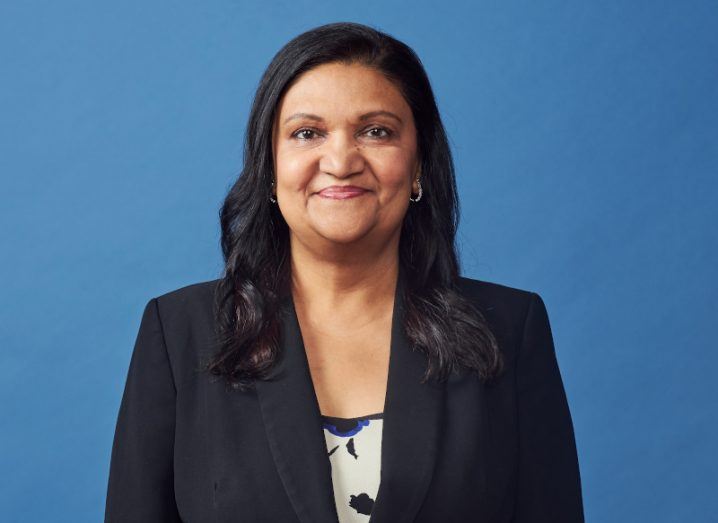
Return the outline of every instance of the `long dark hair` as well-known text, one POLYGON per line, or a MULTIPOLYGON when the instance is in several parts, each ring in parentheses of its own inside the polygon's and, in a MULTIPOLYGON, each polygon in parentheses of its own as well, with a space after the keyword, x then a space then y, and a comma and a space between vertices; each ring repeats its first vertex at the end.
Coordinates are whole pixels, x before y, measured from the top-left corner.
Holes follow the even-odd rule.
POLYGON ((273 124, 278 103, 292 81, 305 72, 324 63, 357 63, 376 69, 397 86, 411 108, 416 126, 423 196, 419 202, 411 204, 403 221, 399 249, 399 262, 406 282, 403 298, 405 309, 404 329, 410 343, 427 355, 428 362, 424 380, 431 378, 444 379, 460 366, 474 370, 485 382, 496 377, 503 368, 501 353, 484 317, 458 290, 459 268, 455 245, 459 211, 453 160, 430 83, 420 59, 411 48, 387 34, 365 25, 345 22, 323 25, 303 33, 288 42, 274 57, 262 77, 257 89, 246 129, 243 169, 228 193, 220 210, 221 244, 225 267, 216 289, 215 314, 221 348, 205 366, 212 374, 225 377, 230 386, 242 390, 251 386, 252 380, 266 378, 277 357, 280 332, 280 306, 291 287, 288 227, 278 207, 270 202, 270 189, 274 176, 272 137, 273 124))

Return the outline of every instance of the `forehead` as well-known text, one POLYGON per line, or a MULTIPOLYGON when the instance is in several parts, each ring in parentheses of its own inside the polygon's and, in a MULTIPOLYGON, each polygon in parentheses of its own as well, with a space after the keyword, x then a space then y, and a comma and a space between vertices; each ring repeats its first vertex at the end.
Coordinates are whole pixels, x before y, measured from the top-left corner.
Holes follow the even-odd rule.
POLYGON ((411 111, 398 87, 377 70, 358 64, 349 64, 331 63, 318 66, 300 75, 288 89, 279 103, 277 115, 281 122, 284 117, 297 111, 310 112, 329 118, 333 115, 350 117, 356 113, 380 109, 390 110, 406 115, 411 111))

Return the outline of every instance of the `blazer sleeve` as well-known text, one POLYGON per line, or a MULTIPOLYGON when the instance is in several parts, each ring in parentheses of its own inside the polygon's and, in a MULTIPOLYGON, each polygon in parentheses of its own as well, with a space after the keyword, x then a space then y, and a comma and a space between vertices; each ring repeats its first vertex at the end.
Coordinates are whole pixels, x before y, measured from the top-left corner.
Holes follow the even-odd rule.
POLYGON ((556 357, 553 339, 546 308, 542 298, 536 293, 532 293, 524 326, 523 338, 517 357, 516 368, 518 412, 519 448, 518 488, 514 523, 583 523, 584 519, 579 467, 572 420, 556 357))
POLYGON ((176 391, 163 334, 157 299, 153 297, 145 307, 131 359, 117 420, 112 449, 105 512, 105 523, 143 522, 166 523, 181 521, 175 502, 173 478, 173 467, 176 391))

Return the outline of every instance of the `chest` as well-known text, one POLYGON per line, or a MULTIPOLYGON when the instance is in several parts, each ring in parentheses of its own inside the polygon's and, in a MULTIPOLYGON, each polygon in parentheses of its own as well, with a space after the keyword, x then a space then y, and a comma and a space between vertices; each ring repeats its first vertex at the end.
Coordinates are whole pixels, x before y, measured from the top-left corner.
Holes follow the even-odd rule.
MULTIPOLYGON (((290 495, 299 486, 310 486, 314 494, 303 499, 319 499, 332 484, 317 481, 318 463, 328 448, 319 431, 305 423, 309 409, 303 389, 295 380, 289 388, 280 379, 263 389, 264 411, 256 393, 228 393, 223 383, 198 375, 178 390, 174 453, 174 492, 183 522, 276 521, 299 521, 286 488, 290 485, 290 495)), ((394 478, 394 484, 403 486, 414 481, 412 465, 428 453, 437 455, 430 486, 415 522, 458 521, 510 522, 517 466, 518 442, 512 373, 488 392, 484 390, 476 377, 467 373, 449 380, 445 385, 446 400, 441 400, 441 417, 426 419, 433 409, 410 408, 417 397, 416 405, 427 405, 426 397, 416 393, 424 390, 401 378, 401 370, 409 366, 399 358, 394 383, 412 387, 407 395, 400 395, 398 385, 393 394, 394 420, 389 431, 382 434, 382 446, 394 470, 384 470, 385 478, 394 478), (426 431, 441 426, 439 437, 426 439, 426 431), (506 514, 488 517, 502 501, 506 514)), ((380 522, 399 521, 402 515, 386 511, 380 522)), ((317 505, 317 501, 306 501, 303 506, 317 505)), ((348 411, 344 417, 364 414, 348 411)), ((357 445, 353 454, 364 456, 357 445)), ((344 457, 354 457, 347 448, 344 457)))
POLYGON ((383 412, 387 386, 391 338, 391 321, 383 321, 358 330, 334 328, 314 328, 306 322, 302 327, 302 335, 311 376, 321 413, 328 416, 350 418, 383 412))

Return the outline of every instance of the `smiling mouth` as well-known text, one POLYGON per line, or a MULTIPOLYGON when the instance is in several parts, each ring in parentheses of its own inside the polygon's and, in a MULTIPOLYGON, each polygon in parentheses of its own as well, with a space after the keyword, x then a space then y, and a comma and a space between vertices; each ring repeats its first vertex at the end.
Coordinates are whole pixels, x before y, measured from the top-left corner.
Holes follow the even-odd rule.
POLYGON ((354 198, 370 192, 365 189, 353 186, 349 187, 338 187, 334 186, 332 187, 328 187, 317 193, 320 197, 325 198, 339 200, 354 198))

